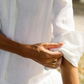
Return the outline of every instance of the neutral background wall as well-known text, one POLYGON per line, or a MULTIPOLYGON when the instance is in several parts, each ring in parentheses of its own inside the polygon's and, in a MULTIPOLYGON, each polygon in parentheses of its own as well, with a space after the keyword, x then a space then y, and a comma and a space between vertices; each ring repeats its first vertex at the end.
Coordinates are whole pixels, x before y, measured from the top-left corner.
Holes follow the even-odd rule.
MULTIPOLYGON (((73 3, 74 13, 74 18, 76 29, 77 31, 81 31, 84 32, 84 0, 80 0, 82 1, 75 0, 73 3)), ((78 84, 84 84, 84 53, 79 62, 78 73, 79 71, 79 79, 80 83, 78 84)))
POLYGON ((84 0, 72 0, 75 1, 79 1, 83 3, 84 3, 84 0))

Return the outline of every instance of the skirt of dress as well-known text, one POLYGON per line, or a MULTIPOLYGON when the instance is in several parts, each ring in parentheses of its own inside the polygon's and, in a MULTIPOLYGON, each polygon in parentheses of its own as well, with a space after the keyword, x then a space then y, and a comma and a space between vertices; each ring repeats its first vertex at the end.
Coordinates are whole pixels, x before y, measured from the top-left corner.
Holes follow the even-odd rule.
POLYGON ((48 71, 44 70, 44 73, 39 75, 39 76, 34 77, 29 80, 28 84, 63 84, 62 81, 61 74, 56 70, 52 70, 54 69, 48 71))

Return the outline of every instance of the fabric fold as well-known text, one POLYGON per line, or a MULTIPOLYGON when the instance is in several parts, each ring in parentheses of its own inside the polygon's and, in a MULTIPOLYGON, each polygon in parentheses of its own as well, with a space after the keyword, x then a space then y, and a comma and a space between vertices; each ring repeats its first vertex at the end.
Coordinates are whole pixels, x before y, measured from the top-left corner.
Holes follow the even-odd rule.
POLYGON ((48 71, 45 70, 44 73, 34 77, 33 78, 29 80, 28 84, 64 84, 62 82, 61 75, 57 70, 53 69, 48 71))
POLYGON ((83 40, 84 36, 84 32, 76 31, 71 31, 69 32, 68 32, 59 36, 58 37, 51 40, 51 43, 55 43, 64 42, 64 45, 62 47, 58 48, 58 50, 57 49, 53 49, 53 51, 60 51, 63 53, 64 58, 68 60, 73 66, 78 67, 78 63, 80 58, 82 55, 84 51, 84 47, 83 42, 84 44, 84 38, 83 40))

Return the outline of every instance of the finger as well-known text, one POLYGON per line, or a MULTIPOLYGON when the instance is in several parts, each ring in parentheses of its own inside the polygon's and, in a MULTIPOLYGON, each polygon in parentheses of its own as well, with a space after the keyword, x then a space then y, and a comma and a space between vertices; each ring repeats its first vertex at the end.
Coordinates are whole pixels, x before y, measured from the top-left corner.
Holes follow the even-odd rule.
POLYGON ((65 43, 63 42, 58 43, 61 45, 62 45, 65 43))
POLYGON ((57 59, 56 64, 60 66, 62 62, 62 57, 61 57, 57 59))
POLYGON ((41 47, 42 51, 41 53, 40 51, 41 56, 44 58, 53 58, 58 59, 58 58, 63 56, 63 54, 59 51, 57 51, 53 52, 48 50, 43 47, 41 47))
POLYGON ((43 60, 43 63, 47 65, 50 65, 52 62, 58 60, 54 58, 50 59, 52 58, 47 59, 43 60))
POLYGON ((53 69, 55 69, 59 66, 52 67, 54 66, 48 66, 46 67, 53 69))
POLYGON ((53 66, 51 61, 49 64, 48 63, 46 67, 53 68, 54 69, 58 68, 61 64, 62 60, 62 58, 61 56, 58 60, 57 58, 56 65, 53 66))
POLYGON ((62 46, 64 44, 62 43, 45 43, 43 46, 47 49, 54 48, 58 48, 62 46))
POLYGON ((54 66, 52 66, 52 63, 51 65, 46 65, 46 67, 50 68, 55 69, 60 66, 57 64, 54 66))
POLYGON ((47 54, 49 54, 48 58, 53 58, 57 59, 63 56, 63 54, 59 51, 51 52, 53 51, 45 50, 47 54))

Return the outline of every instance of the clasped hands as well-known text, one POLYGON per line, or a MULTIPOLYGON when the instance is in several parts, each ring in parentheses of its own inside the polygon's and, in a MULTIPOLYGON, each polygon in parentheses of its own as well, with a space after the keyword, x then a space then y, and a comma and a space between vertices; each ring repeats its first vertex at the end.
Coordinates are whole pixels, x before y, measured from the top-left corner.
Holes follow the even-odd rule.
POLYGON ((62 43, 39 43, 32 45, 22 44, 22 46, 20 47, 22 54, 23 57, 32 59, 33 60, 43 65, 43 66, 55 69, 59 66, 61 65, 62 59, 63 54, 59 51, 57 51, 53 52, 48 49, 54 48, 58 48, 62 46, 64 44, 62 43), (55 64, 57 65, 53 66, 52 63, 57 59, 56 63, 55 64))

